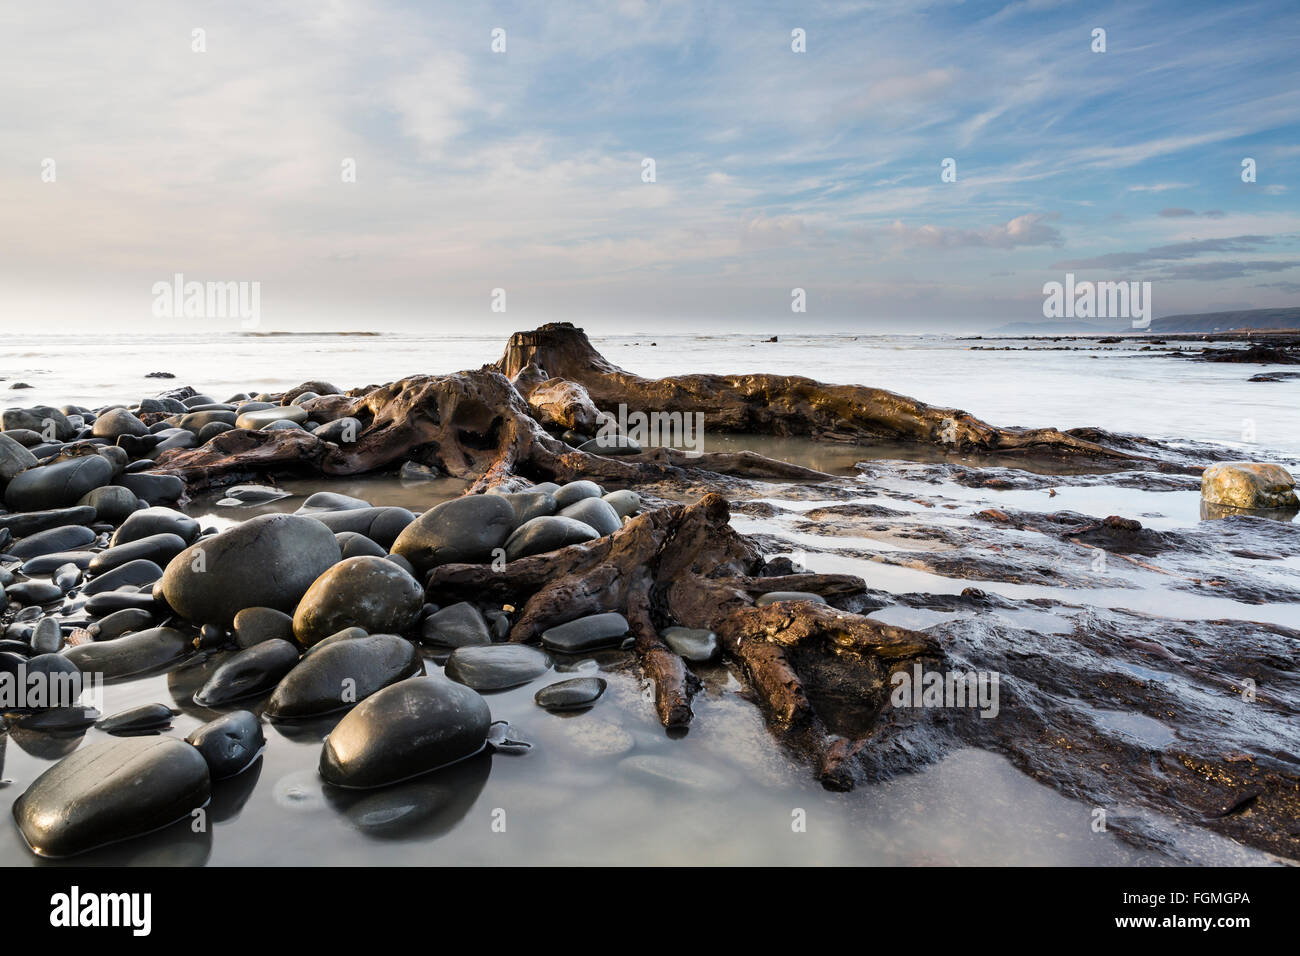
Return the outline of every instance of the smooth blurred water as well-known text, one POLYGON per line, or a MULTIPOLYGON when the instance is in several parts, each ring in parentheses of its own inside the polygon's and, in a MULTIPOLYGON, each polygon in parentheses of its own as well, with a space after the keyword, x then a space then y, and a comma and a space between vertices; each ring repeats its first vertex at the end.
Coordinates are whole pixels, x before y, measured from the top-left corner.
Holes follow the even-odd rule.
MULTIPOLYGON (((994 424, 1067 427, 1090 426, 1160 438, 1211 441, 1241 447, 1246 457, 1252 444, 1279 453, 1300 456, 1300 380, 1253 384, 1248 378, 1270 367, 1230 363, 1205 363, 1140 351, 1141 339, 1108 346, 1078 341, 1083 350, 1052 349, 1053 343, 1005 339, 976 341, 948 336, 783 335, 773 344, 756 335, 666 335, 642 333, 593 338, 593 344, 614 364, 649 377, 695 372, 796 374, 828 382, 883 387, 933 404, 961 408, 994 424), (1017 351, 984 351, 973 347, 1012 345, 1017 351)), ((0 388, 21 380, 34 388, 12 392, 4 405, 129 403, 173 385, 189 384, 220 401, 239 391, 279 390, 317 378, 345 388, 384 383, 415 373, 447 373, 498 360, 506 345, 503 335, 458 336, 393 333, 361 336, 330 334, 267 335, 227 332, 216 334, 61 336, 10 334, 0 340, 0 388), (174 381, 146 379, 151 371, 173 372, 174 381)))

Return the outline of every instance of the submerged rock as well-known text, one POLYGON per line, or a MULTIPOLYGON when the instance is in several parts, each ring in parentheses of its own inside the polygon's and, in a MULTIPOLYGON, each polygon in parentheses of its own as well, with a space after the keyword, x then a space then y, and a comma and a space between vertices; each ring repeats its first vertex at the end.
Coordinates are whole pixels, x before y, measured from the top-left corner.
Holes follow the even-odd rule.
POLYGON ((619 645, 629 632, 629 624, 621 613, 611 612, 587 616, 548 629, 542 633, 542 642, 548 648, 567 653, 580 653, 600 648, 619 645))
POLYGON ((145 834, 182 819, 208 802, 210 795, 210 777, 207 764, 196 749, 174 738, 160 736, 124 738, 83 746, 40 775, 13 805, 14 818, 28 845, 41 856, 69 857, 109 843, 145 834))
POLYGON ((387 785, 432 771, 475 754, 484 748, 491 720, 489 708, 482 697, 467 687, 438 678, 416 677, 390 685, 365 700, 343 718, 325 740, 318 771, 327 782, 341 787, 364 789, 387 785))
POLYGON ((119 735, 130 735, 154 732, 170 727, 173 718, 178 712, 163 704, 151 703, 121 711, 95 723, 96 728, 110 734, 119 735))
POLYGON ((362 556, 346 559, 328 569, 308 589, 298 605, 293 622, 294 634, 300 644, 307 647, 347 627, 360 627, 371 633, 403 633, 415 623, 423 604, 423 589, 418 581, 397 565, 380 557, 362 556))
POLYGON ((265 744, 265 738, 260 723, 254 714, 246 710, 238 710, 221 716, 197 728, 184 739, 195 747, 207 764, 212 780, 221 779, 236 775, 251 765, 265 744))
POLYGON ((498 691, 525 684, 549 670, 551 665, 551 659, 540 650, 520 644, 491 644, 493 645, 462 647, 452 652, 444 668, 447 678, 479 691, 498 691))
POLYGON ((681 627, 667 627, 660 635, 672 650, 684 659, 694 662, 707 662, 717 656, 719 648, 716 634, 706 629, 696 629, 681 627))
POLYGON ((204 685, 194 696, 194 701, 201 706, 214 707, 236 700, 262 693, 272 688, 298 664, 299 651, 293 644, 282 640, 270 640, 236 652, 215 670, 204 685))
POLYGON ((1203 499, 1210 504, 1246 510, 1275 510, 1300 508, 1300 503, 1295 490, 1295 480, 1287 470, 1279 465, 1266 463, 1228 462, 1209 466, 1203 471, 1201 489, 1203 499))
POLYGON ((536 692, 535 701, 539 706, 550 711, 567 711, 584 709, 592 706, 607 688, 607 682, 602 678, 581 677, 564 680, 547 686, 536 692))
POLYGON ((306 657, 280 681, 267 704, 266 715, 273 718, 304 718, 332 712, 352 706, 387 686, 422 672, 423 662, 410 642, 391 634, 376 634, 332 643, 321 647, 306 657))

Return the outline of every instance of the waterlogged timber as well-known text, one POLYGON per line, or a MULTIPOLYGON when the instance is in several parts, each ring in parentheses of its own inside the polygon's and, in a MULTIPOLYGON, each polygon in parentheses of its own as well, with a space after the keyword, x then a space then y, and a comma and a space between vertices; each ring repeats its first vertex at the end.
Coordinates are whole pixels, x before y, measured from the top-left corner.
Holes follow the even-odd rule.
MULTIPOLYGON (((483 688, 494 722, 486 753, 428 773, 406 774, 424 759, 355 720, 366 761, 396 760, 402 781, 372 790, 342 790, 317 773, 324 739, 344 714, 284 722, 264 712, 284 665, 333 677, 331 643, 350 639, 347 601, 328 605, 342 632, 303 652, 289 614, 266 607, 258 627, 178 617, 185 595, 151 588, 150 573, 85 600, 100 574, 78 578, 44 607, 73 647, 111 614, 133 609, 186 636, 187 654, 149 639, 132 660, 133 674, 105 688, 107 713, 167 704, 177 740, 224 713, 266 727, 267 747, 250 766, 213 781, 209 829, 176 825, 93 852, 101 860, 337 861, 357 852, 376 862, 485 860, 497 810, 544 837, 508 842, 516 861, 691 860, 707 849, 730 861, 1239 862, 1297 858, 1297 767, 1291 736, 1300 690, 1292 676, 1300 582, 1296 526, 1283 516, 1201 520, 1198 465, 1227 455, 1219 448, 1167 444, 1091 430, 1007 429, 880 391, 782 376, 638 378, 608 365, 570 325, 516 334, 498 366, 344 392, 324 382, 223 404, 181 389, 185 412, 142 404, 131 410, 151 437, 212 424, 189 416, 260 412, 262 429, 227 428, 159 450, 122 415, 100 415, 125 430, 111 449, 71 430, 46 459, 119 458, 113 480, 170 504, 145 519, 72 515, 42 520, 89 523, 93 556, 150 532, 176 535, 192 549, 256 516, 292 512, 327 523, 339 547, 332 569, 387 556, 423 585, 426 609, 394 626, 417 648, 423 676, 398 667, 361 683, 375 701, 386 682, 453 677, 483 688), (417 514, 484 494, 505 495, 516 519, 603 524, 574 543, 499 561, 507 533, 440 519, 421 527, 417 514), (610 419, 629 432, 633 413, 691 414, 720 415, 702 450, 585 446, 610 419), (601 687, 586 710, 543 707, 543 689, 576 678, 601 687), (815 837, 788 849, 753 837, 775 829, 815 837), (237 696, 214 706, 202 692, 217 675, 237 696), (423 624, 437 608, 458 608, 456 629, 423 624), (687 383, 704 397, 696 409, 679 404, 687 383), (469 640, 463 667, 447 640, 469 640), (434 558, 452 543, 471 559, 434 558), (861 403, 843 422, 836 402, 861 403), (711 405, 699 382, 719 380, 711 405)), ((52 735, 16 713, 8 720, 5 805, 55 761, 112 735, 84 720, 52 735)), ((15 639, 35 628, 29 604, 5 616, 15 639)), ((242 568, 269 545, 262 532, 239 545, 242 568)), ((45 581, 10 563, 16 587, 45 581)), ((45 785, 45 799, 57 804, 67 786, 45 785)), ((94 412, 68 412, 94 433, 94 412)))

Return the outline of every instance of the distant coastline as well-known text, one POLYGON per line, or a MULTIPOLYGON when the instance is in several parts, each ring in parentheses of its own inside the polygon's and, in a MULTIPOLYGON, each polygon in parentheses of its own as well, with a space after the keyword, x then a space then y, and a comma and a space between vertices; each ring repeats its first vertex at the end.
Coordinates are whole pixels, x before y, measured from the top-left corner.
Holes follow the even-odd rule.
POLYGON ((1153 320, 1149 328, 1135 330, 1128 321, 1116 323, 1094 323, 1074 321, 1057 321, 1017 322, 1005 324, 989 331, 988 335, 1087 335, 1092 334, 1115 335, 1127 334, 1141 336, 1184 333, 1271 333, 1300 331, 1300 307, 1288 307, 1172 315, 1153 320))

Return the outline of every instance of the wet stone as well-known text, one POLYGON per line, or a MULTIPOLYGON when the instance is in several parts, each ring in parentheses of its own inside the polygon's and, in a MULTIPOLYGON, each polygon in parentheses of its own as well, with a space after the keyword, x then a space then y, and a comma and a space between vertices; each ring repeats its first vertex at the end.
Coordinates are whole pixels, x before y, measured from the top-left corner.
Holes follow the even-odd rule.
POLYGON ((585 709, 591 707, 607 689, 607 683, 603 678, 585 677, 566 679, 547 686, 537 692, 534 699, 538 705, 549 711, 568 711, 585 709))
POLYGON ((421 625, 421 642, 429 645, 453 648, 490 644, 492 640, 485 617, 475 606, 467 602, 461 602, 438 611, 425 618, 421 625))
POLYGON ((759 596, 755 601, 756 606, 763 607, 774 603, 787 602, 795 602, 799 601, 818 604, 826 604, 825 599, 820 595, 811 592, 789 591, 780 591, 776 592, 769 592, 759 596))
POLYGON ((325 740, 319 767, 320 774, 329 784, 350 788, 373 788, 411 778, 461 760, 484 749, 491 720, 487 702, 468 687, 437 678, 417 677, 394 683, 366 699, 343 718, 325 740))
POLYGON ((628 622, 622 614, 611 612, 587 616, 546 630, 542 635, 542 642, 547 648, 566 653, 581 653, 605 647, 619 646, 627 635, 629 630, 628 622))
POLYGON ((298 664, 299 649, 288 641, 270 640, 236 652, 219 666, 194 696, 195 703, 205 707, 214 707, 269 691, 298 664))
POLYGON ((254 714, 246 710, 238 710, 223 715, 201 726, 190 733, 185 740, 197 750, 207 764, 212 779, 222 779, 236 775, 251 765, 265 744, 265 738, 260 723, 254 714))
POLYGON ((694 662, 708 662, 718 655, 718 643, 716 634, 706 629, 697 629, 681 627, 667 627, 660 635, 672 650, 686 660, 694 662))
POLYGON ((447 678, 479 691, 489 692, 502 690, 528 683, 550 669, 551 661, 548 655, 535 648, 520 644, 493 644, 458 648, 452 652, 444 668, 447 678))
POLYGON ((411 642, 391 634, 377 634, 331 643, 310 654, 280 681, 267 704, 266 715, 274 719, 304 718, 338 711, 360 702, 383 688, 422 672, 422 661, 411 642))
POLYGON ((158 736, 125 738, 83 745, 39 776, 13 806, 14 819, 28 844, 38 854, 54 857, 71 856, 100 846, 147 833, 188 816, 191 811, 206 804, 211 793, 208 766, 196 749, 174 738, 158 736))
POLYGON ((114 640, 76 645, 66 651, 65 656, 84 674, 99 673, 106 679, 114 679, 148 671, 173 663, 186 655, 191 647, 190 640, 181 632, 169 627, 157 627, 124 635, 114 640))
POLYGON ((156 732, 170 727, 172 720, 179 712, 161 703, 150 703, 119 712, 101 720, 95 724, 96 728, 110 734, 119 735, 130 735, 156 732))

